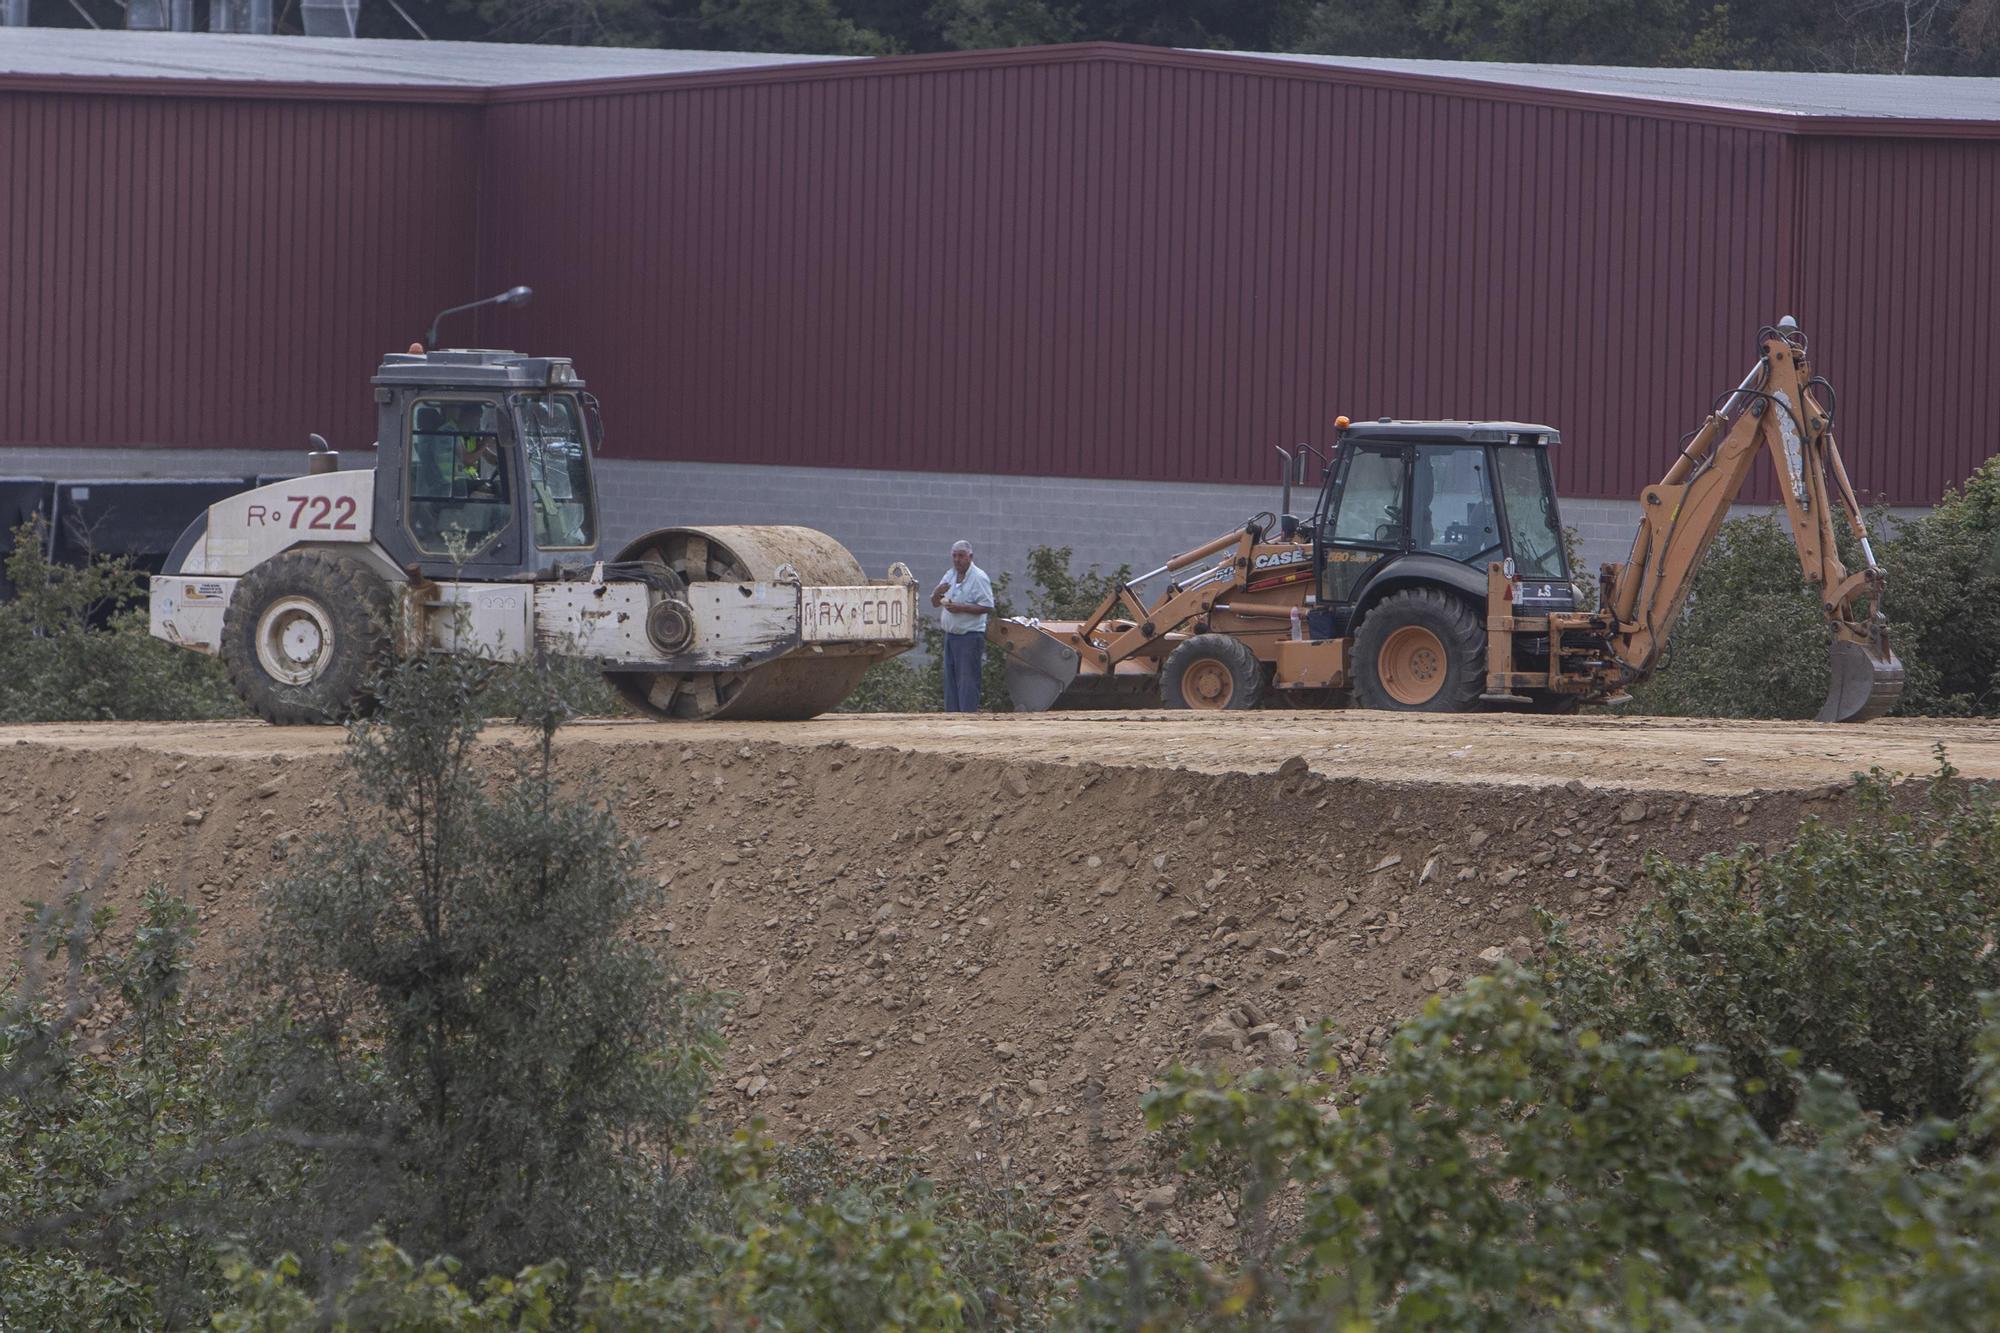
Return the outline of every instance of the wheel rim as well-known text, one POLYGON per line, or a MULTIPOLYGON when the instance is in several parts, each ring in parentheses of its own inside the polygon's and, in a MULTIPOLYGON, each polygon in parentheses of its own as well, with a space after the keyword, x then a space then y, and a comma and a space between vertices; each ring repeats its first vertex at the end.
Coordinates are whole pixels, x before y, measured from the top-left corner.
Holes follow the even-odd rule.
POLYGON ((331 618, 318 603, 306 597, 292 596, 274 601, 259 617, 254 638, 259 666, 273 679, 289 686, 309 685, 326 671, 335 647, 335 634, 331 618))
POLYGON ((1219 710, 1227 708, 1235 693, 1234 676, 1226 664, 1214 659, 1202 659, 1190 665, 1182 677, 1182 692, 1188 708, 1199 710, 1219 710))
POLYGON ((1424 627, 1411 625, 1394 630, 1384 642, 1378 658, 1378 674, 1385 690, 1397 703, 1407 706, 1421 706, 1436 698, 1444 687, 1446 676, 1446 657, 1443 643, 1435 633, 1424 627))

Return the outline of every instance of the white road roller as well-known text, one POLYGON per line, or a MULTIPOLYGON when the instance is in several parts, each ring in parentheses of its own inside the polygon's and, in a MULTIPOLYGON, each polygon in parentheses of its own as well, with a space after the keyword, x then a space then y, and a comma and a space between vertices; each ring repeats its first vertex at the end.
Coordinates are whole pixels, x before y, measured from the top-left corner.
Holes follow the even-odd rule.
POLYGON ((427 652, 478 652, 509 661, 543 649, 589 658, 633 709, 661 719, 787 719, 807 717, 839 704, 872 664, 912 648, 917 630, 916 583, 900 563, 872 582, 844 546, 816 530, 791 526, 676 527, 647 532, 606 561, 598 559, 599 519, 592 465, 599 435, 595 405, 569 359, 480 350, 418 352, 386 355, 373 381, 379 424, 375 468, 347 470, 316 435, 305 476, 247 491, 212 505, 182 536, 150 589, 151 633, 172 643, 220 657, 248 707, 273 723, 329 722, 350 715, 366 702, 369 681, 382 663, 427 652))

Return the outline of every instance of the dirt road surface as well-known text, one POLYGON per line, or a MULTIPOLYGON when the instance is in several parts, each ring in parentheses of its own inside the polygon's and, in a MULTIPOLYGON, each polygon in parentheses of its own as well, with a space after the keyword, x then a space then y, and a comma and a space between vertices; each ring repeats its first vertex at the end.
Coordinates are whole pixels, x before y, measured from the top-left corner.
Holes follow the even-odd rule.
MULTIPOLYGON (((1685 860, 1746 843, 1782 843, 1806 817, 1847 818, 1849 774, 1872 766, 1928 774, 1937 743, 1966 775, 2000 779, 2000 726, 1887 721, 1860 726, 1268 712, 1223 718, 1153 713, 976 718, 837 716, 800 724, 583 723, 565 731, 558 755, 565 777, 611 802, 663 893, 635 930, 693 980, 734 997, 713 1118, 728 1125, 755 1113, 785 1136, 828 1135, 858 1154, 912 1153, 948 1173, 1026 1184, 1077 1238, 1093 1227, 1199 1227, 1199 1210, 1162 1209, 1138 1101, 1156 1074, 1177 1060, 1236 1064, 1293 1058, 1313 1023, 1332 1021, 1349 1066, 1368 1066, 1396 1021, 1501 957, 1534 959, 1537 908, 1571 919, 1583 939, 1614 929, 1649 892, 1640 859, 1650 850, 1685 860)), ((348 790, 339 730, 230 723, 0 727, 0 912, 82 888, 129 917, 146 884, 162 882, 195 902, 202 922, 197 989, 219 1000, 229 963, 255 925, 259 889, 300 864, 316 836, 377 819, 364 794, 348 790)))
MULTIPOLYGON (((1861 725, 1650 718, 1537 718, 1518 715, 1414 716, 1347 711, 1266 711, 1216 716, 1154 711, 1012 715, 831 715, 800 723, 710 723, 693 732, 684 724, 625 721, 582 723, 566 732, 570 744, 609 747, 724 742, 811 746, 838 744, 996 761, 1083 763, 1211 773, 1269 773, 1296 755, 1318 776, 1495 787, 1529 787, 1579 781, 1596 788, 1704 793, 1811 789, 1875 767, 1914 776, 1934 771, 1937 745, 1968 776, 2000 779, 2000 722, 1889 719, 1861 725)), ((253 722, 184 724, 71 724, 0 727, 0 746, 19 744, 93 750, 133 745, 188 755, 256 758, 333 753, 343 740, 337 728, 276 728, 253 722)))

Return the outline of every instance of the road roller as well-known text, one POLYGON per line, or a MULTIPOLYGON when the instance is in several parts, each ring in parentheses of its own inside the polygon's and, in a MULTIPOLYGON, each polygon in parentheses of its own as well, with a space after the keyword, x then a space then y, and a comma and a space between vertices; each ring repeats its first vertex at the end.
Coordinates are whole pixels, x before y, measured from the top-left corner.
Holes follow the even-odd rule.
POLYGON ((603 559, 593 460, 602 441, 598 405, 569 359, 490 350, 423 350, 386 355, 372 381, 379 423, 373 468, 345 468, 321 435, 312 435, 305 475, 248 490, 213 504, 184 531, 149 590, 150 632, 168 642, 218 657, 250 710, 274 724, 336 722, 366 707, 371 682, 385 664, 427 653, 476 653, 504 662, 553 651, 597 664, 619 697, 640 714, 673 720, 806 718, 840 704, 871 665, 915 646, 917 584, 902 564, 871 580, 841 543, 809 527, 770 525, 688 526, 649 531, 603 559))

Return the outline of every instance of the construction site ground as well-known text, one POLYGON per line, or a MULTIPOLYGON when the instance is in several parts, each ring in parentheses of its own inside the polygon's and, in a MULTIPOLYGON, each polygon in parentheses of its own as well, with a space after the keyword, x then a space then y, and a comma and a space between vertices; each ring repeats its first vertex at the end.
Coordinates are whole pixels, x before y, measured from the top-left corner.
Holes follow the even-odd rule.
MULTIPOLYGON (((1347 1064, 1365 1066, 1395 1022, 1504 954, 1532 957, 1538 908, 1575 920, 1586 937, 1610 930, 1644 896, 1643 854, 1679 857, 1786 840, 1804 817, 1846 818, 1851 774, 1877 766, 1912 776, 1935 771, 1937 745, 1966 776, 2000 779, 2000 724, 1890 720, 1859 726, 1612 718, 1442 717, 1273 711, 1239 715, 834 716, 796 724, 578 723, 559 742, 564 775, 608 795, 665 891, 665 905, 638 928, 687 975, 735 997, 715 1118, 763 1116, 782 1137, 822 1132, 864 1155, 909 1153, 952 1175, 1028 1185, 1073 1235, 1136 1223, 1180 1233, 1203 1226, 1201 1210, 1169 1206, 1173 1183, 1144 1144, 1139 1097, 1174 1060, 1237 1063, 1288 1058, 1313 1023, 1332 1021, 1347 1064)), ((343 804, 342 731, 245 723, 0 726, 0 852, 9 862, 7 911, 82 886, 126 911, 151 881, 183 891, 201 910, 200 989, 211 991, 256 919, 258 888, 362 806, 343 804)), ((496 756, 523 739, 494 728, 496 756)))

